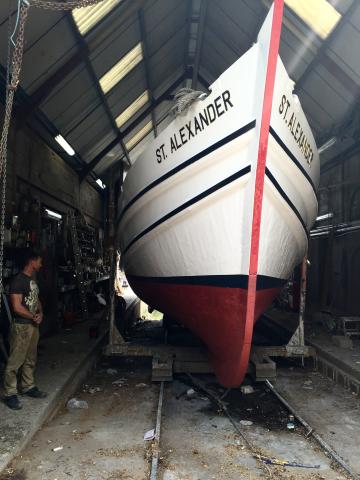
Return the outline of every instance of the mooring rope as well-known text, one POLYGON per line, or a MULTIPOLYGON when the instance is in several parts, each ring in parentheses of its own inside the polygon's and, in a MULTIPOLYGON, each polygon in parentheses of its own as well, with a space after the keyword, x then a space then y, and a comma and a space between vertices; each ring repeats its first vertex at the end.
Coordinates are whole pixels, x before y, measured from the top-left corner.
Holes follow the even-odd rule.
POLYGON ((182 88, 177 91, 174 97, 174 104, 170 111, 174 117, 181 115, 185 115, 188 111, 195 101, 205 99, 208 95, 202 91, 194 90, 190 88, 182 88))

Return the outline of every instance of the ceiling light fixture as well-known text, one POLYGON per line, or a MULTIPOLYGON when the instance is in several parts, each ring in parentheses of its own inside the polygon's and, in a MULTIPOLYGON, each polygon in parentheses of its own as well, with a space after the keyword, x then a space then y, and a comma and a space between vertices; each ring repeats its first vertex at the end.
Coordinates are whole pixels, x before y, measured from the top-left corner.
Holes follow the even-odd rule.
POLYGON ((71 146, 62 136, 63 135, 58 134, 55 138, 56 142, 61 146, 68 155, 73 156, 75 155, 75 151, 71 146))

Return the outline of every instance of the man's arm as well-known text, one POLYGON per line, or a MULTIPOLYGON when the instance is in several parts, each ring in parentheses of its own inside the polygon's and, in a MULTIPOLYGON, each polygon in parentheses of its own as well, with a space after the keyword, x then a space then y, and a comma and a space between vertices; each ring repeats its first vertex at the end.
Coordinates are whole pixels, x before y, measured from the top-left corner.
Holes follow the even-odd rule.
POLYGON ((22 303, 23 295, 21 294, 17 294, 13 293, 15 294, 10 294, 10 299, 12 307, 14 313, 20 315, 21 317, 29 319, 35 321, 35 315, 31 313, 28 309, 23 306, 22 303))
POLYGON ((37 308, 37 314, 35 315, 35 319, 36 323, 41 323, 43 319, 43 310, 42 305, 40 299, 38 299, 37 308))

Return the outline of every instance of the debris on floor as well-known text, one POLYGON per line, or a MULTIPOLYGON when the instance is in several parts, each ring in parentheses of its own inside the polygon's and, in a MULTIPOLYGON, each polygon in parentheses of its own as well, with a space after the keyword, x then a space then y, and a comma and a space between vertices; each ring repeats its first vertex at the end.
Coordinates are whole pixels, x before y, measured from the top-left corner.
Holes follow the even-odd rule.
POLYGON ((118 379, 112 382, 112 385, 120 387, 128 385, 127 384, 127 378, 123 378, 125 377, 118 379))
POLYGON ((74 409, 86 409, 88 408, 88 404, 87 402, 83 400, 79 400, 75 398, 71 398, 67 403, 67 408, 71 410, 74 409))
POLYGON ((91 386, 86 384, 86 385, 83 386, 83 392, 86 393, 90 393, 88 394, 92 395, 96 393, 101 391, 101 388, 96 386, 95 387, 91 387, 91 386))
POLYGON ((239 424, 240 423, 243 426, 252 426, 253 424, 253 422, 249 420, 240 420, 239 424))
POLYGON ((187 390, 186 393, 187 397, 191 397, 195 395, 195 393, 196 393, 194 389, 191 388, 187 390))
POLYGON ((311 390, 313 389, 312 382, 313 384, 312 380, 306 380, 303 384, 302 388, 306 390, 311 390))
POLYGON ((254 388, 250 385, 242 385, 240 389, 241 391, 241 393, 246 394, 250 394, 254 392, 254 388))
POLYGON ((26 474, 24 470, 23 469, 19 470, 17 470, 13 468, 7 468, 4 473, 0 474, 0 480, 26 480, 26 474))
POLYGON ((108 368, 106 371, 107 374, 110 375, 116 375, 118 372, 118 370, 113 368, 108 368))
POLYGON ((51 450, 54 452, 55 452, 63 450, 63 446, 57 446, 59 447, 55 447, 51 450))
POLYGON ((144 440, 147 441, 153 440, 155 437, 155 429, 152 429, 148 431, 144 434, 144 440))
POLYGON ((91 429, 84 431, 80 431, 75 429, 75 430, 72 431, 72 435, 74 440, 80 440, 84 439, 84 438, 87 434, 92 432, 92 430, 91 429))
POLYGON ((265 464, 272 465, 276 465, 292 467, 304 468, 315 469, 319 469, 321 465, 314 465, 298 463, 285 460, 281 460, 276 458, 271 458, 265 457, 260 455, 259 457, 262 461, 265 464))

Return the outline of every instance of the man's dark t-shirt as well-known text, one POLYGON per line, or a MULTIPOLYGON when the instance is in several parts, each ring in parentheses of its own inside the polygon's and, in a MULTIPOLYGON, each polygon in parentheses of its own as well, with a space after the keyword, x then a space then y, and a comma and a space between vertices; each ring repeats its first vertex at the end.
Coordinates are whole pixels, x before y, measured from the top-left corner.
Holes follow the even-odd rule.
MULTIPOLYGON (((35 279, 21 272, 15 276, 11 282, 10 287, 10 294, 22 294, 22 305, 33 314, 37 314, 39 291, 39 289, 35 279)), ((33 320, 22 317, 17 314, 14 318, 15 323, 26 324, 34 324, 33 320)))

